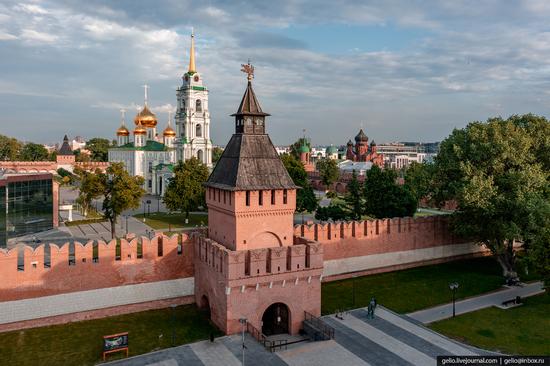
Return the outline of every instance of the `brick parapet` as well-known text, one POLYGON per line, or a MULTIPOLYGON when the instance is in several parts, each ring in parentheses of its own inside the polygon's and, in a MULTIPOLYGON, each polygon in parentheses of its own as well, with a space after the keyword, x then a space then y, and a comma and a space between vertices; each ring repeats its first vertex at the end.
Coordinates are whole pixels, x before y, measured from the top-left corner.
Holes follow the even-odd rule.
POLYGON ((294 226, 294 235, 321 243, 323 247, 325 260, 344 258, 378 253, 408 250, 463 243, 468 241, 451 234, 449 227, 449 217, 435 216, 415 218, 400 218, 359 221, 334 222, 298 225, 294 226))
POLYGON ((124 285, 190 277, 194 275, 192 235, 181 234, 170 237, 158 235, 150 239, 143 237, 130 240, 120 239, 106 243, 102 241, 90 241, 84 244, 77 242, 72 244, 66 243, 60 246, 54 244, 40 245, 35 248, 21 244, 10 250, 0 249, 0 301, 7 301, 124 285), (19 251, 23 256, 18 259, 19 251), (119 256, 116 247, 119 246, 119 256))
POLYGON ((209 267, 211 271, 219 274, 222 279, 229 281, 247 279, 299 271, 306 271, 312 269, 321 269, 323 265, 323 253, 321 244, 302 238, 294 238, 295 245, 267 248, 233 251, 206 237, 200 237, 195 243, 196 259, 209 267))

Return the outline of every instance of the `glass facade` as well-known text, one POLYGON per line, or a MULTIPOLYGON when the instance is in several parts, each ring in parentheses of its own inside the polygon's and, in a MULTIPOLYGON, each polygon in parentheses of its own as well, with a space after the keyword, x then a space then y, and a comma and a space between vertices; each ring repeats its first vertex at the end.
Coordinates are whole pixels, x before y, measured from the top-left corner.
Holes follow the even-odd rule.
POLYGON ((6 241, 11 238, 42 231, 52 229, 53 227, 53 184, 51 179, 36 180, 18 181, 12 182, 8 181, 6 185, 0 188, 0 232, 0 247, 6 246, 6 241))

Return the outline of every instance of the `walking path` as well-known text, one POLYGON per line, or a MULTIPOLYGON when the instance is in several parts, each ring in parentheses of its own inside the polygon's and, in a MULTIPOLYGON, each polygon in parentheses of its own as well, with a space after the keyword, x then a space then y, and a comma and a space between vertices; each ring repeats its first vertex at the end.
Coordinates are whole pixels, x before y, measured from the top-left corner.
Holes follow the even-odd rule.
MULTIPOLYGON (((462 300, 455 302, 455 311, 457 315, 471 312, 493 306, 501 305, 505 301, 515 299, 517 295, 523 298, 539 294, 544 292, 543 286, 543 282, 533 282, 535 283, 526 284, 522 286, 517 286, 507 287, 503 290, 462 300)), ((422 310, 407 314, 407 316, 413 319, 425 324, 452 317, 453 313, 453 307, 452 303, 446 304, 422 310)))
MULTIPOLYGON (((245 365, 303 366, 309 365, 324 366, 342 365, 359 366, 409 366, 413 365, 424 366, 435 365, 437 355, 490 355, 490 352, 479 350, 457 342, 428 329, 405 317, 379 306, 376 310, 375 319, 368 319, 366 308, 357 309, 345 314, 340 318, 330 315, 322 318, 335 329, 335 339, 321 342, 309 342, 299 343, 274 353, 269 352, 247 333, 245 336, 245 365)), ((206 341, 172 348, 113 362, 112 365, 129 366, 173 366, 184 365, 189 366, 240 365, 242 357, 241 335, 218 337, 213 343, 206 341)))

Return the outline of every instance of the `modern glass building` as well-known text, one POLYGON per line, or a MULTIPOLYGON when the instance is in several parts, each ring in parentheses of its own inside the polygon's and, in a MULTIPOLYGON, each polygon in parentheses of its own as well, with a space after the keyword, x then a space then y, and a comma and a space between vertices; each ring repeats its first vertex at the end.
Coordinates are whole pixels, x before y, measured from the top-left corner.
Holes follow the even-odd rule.
POLYGON ((9 239, 20 236, 51 229, 54 227, 54 215, 55 209, 53 180, 51 174, 12 174, 0 176, 0 248, 5 248, 9 239))

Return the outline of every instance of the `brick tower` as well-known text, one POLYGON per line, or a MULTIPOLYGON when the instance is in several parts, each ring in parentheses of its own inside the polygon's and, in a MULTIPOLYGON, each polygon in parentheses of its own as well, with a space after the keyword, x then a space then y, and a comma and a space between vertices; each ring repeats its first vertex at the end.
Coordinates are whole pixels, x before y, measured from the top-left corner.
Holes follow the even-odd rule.
POLYGON ((235 115, 235 131, 206 184, 206 199, 209 217, 208 235, 198 238, 195 245, 195 290, 196 302, 202 307, 209 307, 213 322, 228 335, 241 331, 239 319, 246 318, 252 326, 267 335, 282 333, 297 333, 301 327, 305 311, 317 316, 320 314, 320 280, 323 264, 322 249, 319 243, 293 236, 293 219, 297 187, 289 176, 265 130, 265 118, 270 115, 263 112, 252 88, 253 67, 247 63, 242 70, 248 74, 248 84, 239 108, 235 115))

